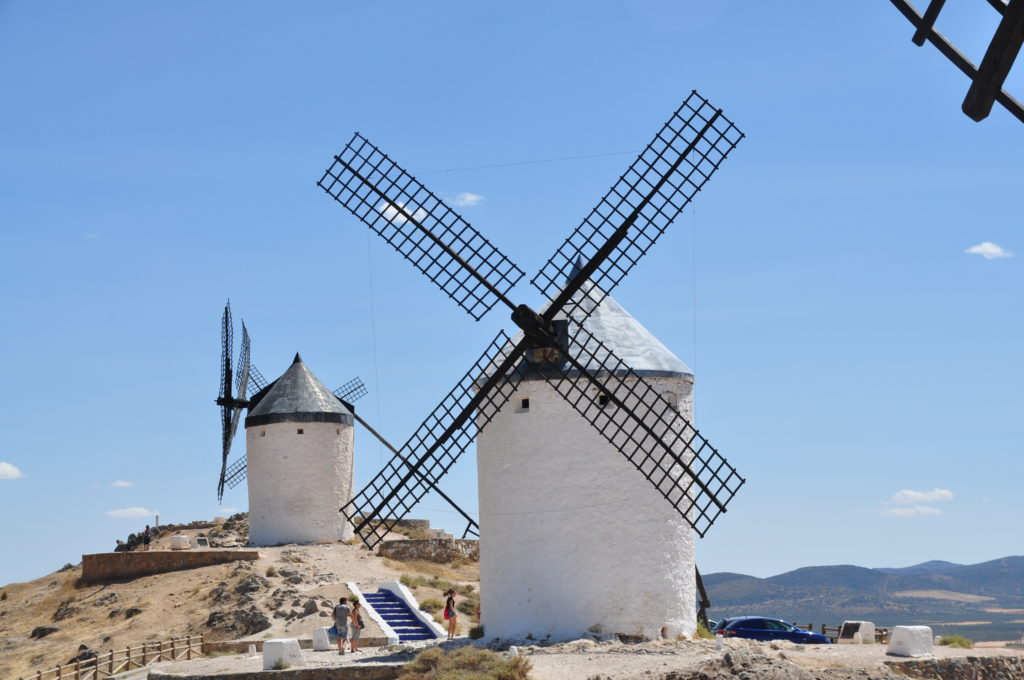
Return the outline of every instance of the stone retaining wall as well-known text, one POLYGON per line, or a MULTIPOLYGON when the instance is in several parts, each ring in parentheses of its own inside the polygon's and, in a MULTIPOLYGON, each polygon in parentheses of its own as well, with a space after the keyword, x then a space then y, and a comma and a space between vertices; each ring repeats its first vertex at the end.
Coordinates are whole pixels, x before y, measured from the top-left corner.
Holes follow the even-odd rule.
MULTIPOLYGON (((242 654, 246 653, 250 644, 255 645, 258 652, 262 652, 264 639, 258 640, 240 640, 204 642, 202 646, 202 653, 206 655, 221 653, 235 653, 242 654)), ((388 642, 386 637, 374 637, 361 637, 359 641, 359 647, 380 647, 387 646, 388 642)), ((297 640, 301 649, 308 650, 313 649, 312 638, 298 638, 297 640)))
POLYGON ((400 560, 409 560, 420 559, 440 563, 446 563, 459 560, 479 561, 479 544, 478 540, 462 539, 411 539, 407 540, 385 541, 380 544, 379 551, 380 556, 400 560))
POLYGON ((156 550, 141 552, 126 552, 87 554, 82 556, 82 583, 90 583, 133 578, 148 575, 243 560, 253 561, 259 558, 259 552, 254 550, 205 550, 156 550))
POLYGON ((885 661, 886 666, 911 677, 929 680, 976 680, 980 678, 987 680, 1024 680, 1024 658, 1013 656, 989 656, 980 657, 920 659, 905 661, 885 661))

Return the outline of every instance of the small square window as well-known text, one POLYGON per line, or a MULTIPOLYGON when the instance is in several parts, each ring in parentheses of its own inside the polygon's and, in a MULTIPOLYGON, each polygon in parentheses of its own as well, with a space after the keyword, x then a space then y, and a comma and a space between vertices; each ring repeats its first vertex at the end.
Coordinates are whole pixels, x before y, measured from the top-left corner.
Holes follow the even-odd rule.
POLYGON ((298 428, 297 430, 297 434, 301 435, 304 434, 304 430, 302 428, 298 428))
POLYGON ((520 404, 520 408, 523 410, 528 410, 530 407, 530 402, 529 398, 522 398, 520 404))
POLYGON ((599 405, 603 407, 607 406, 610 402, 610 398, 608 394, 599 394, 598 401, 599 405))
POLYGON ((261 431, 260 435, 261 437, 265 437, 266 435, 266 431, 261 431))
POLYGON ((340 435, 340 428, 339 428, 337 429, 336 430, 336 434, 340 435))

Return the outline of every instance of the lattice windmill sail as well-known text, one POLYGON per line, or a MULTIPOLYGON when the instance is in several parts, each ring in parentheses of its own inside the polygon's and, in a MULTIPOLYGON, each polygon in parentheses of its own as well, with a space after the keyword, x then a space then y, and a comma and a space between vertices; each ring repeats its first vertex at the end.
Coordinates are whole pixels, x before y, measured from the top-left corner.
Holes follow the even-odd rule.
POLYGON ((387 465, 342 511, 368 546, 374 547, 437 483, 516 390, 526 368, 543 371, 562 396, 635 466, 697 533, 703 535, 745 481, 702 435, 607 347, 581 333, 581 320, 621 281, 710 178, 743 136, 731 121, 694 91, 670 118, 622 176, 531 281, 551 302, 541 313, 510 301, 508 294, 524 273, 474 228, 358 132, 324 173, 317 184, 392 246, 476 320, 499 303, 508 307, 521 333, 515 341, 500 331, 474 364, 387 465), (606 408, 597 413, 583 404, 580 388, 570 386, 578 376, 602 393, 606 408), (570 330, 568 316, 578 321, 570 330))

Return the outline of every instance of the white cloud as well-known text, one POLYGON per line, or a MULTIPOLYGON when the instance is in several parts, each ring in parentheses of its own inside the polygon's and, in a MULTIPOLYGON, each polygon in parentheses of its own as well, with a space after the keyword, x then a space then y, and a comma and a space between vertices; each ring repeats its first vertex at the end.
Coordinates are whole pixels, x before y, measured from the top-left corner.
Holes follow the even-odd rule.
POLYGON ((982 242, 965 250, 966 253, 980 255, 986 259, 991 259, 1013 257, 1013 254, 1000 246, 991 242, 982 242))
POLYGON ((943 513, 940 509, 928 506, 915 505, 911 507, 890 508, 882 511, 881 515, 888 516, 906 517, 929 516, 940 515, 943 513))
MULTIPOLYGON (((398 208, 405 208, 405 204, 401 202, 394 204, 385 202, 379 205, 377 209, 390 223, 397 225, 401 225, 406 223, 409 219, 398 208)), ((419 207, 411 216, 418 222, 421 222, 427 215, 426 211, 419 207)))
POLYGON ((0 461, 0 479, 17 479, 22 477, 25 475, 17 467, 9 463, 0 461))
POLYGON ((111 487, 130 487, 135 486, 133 482, 122 480, 118 480, 111 483, 111 487))
POLYGON ((950 490, 937 488, 930 491, 918 491, 906 489, 900 491, 893 495, 889 501, 890 504, 905 505, 913 505, 922 503, 948 501, 954 499, 954 494, 950 490))
POLYGON ((483 196, 467 192, 463 192, 458 194, 454 200, 454 204, 457 206, 476 206, 484 200, 483 196))
POLYGON ((139 506, 111 510, 104 512, 108 516, 118 518, 141 518, 153 516, 158 513, 139 506))

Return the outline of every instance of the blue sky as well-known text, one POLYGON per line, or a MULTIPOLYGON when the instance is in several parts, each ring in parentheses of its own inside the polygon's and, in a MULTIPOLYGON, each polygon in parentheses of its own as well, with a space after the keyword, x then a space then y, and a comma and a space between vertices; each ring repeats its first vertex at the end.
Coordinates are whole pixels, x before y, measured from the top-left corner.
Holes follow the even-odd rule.
MULTIPOLYGON (((359 411, 397 444, 405 440, 496 332, 512 325, 498 309, 476 324, 313 184, 356 129, 452 203, 463 192, 483 197, 458 211, 532 276, 692 88, 722 108, 748 136, 660 243, 615 292, 615 297, 696 371, 696 420, 749 482, 698 548, 700 569, 768 575, 811 564, 907 565, 931 559, 976 562, 1024 552, 1019 486, 1024 474, 1023 243, 1020 226, 1022 125, 999 108, 979 125, 958 110, 968 81, 934 50, 911 44, 912 28, 889 3, 644 2, 488 3, 129 3, 0 2, 0 254, 0 376, 0 543, 0 584, 38 577, 141 528, 152 510, 168 522, 185 522, 247 507, 243 486, 217 504, 219 315, 227 297, 252 332, 254 362, 269 379, 284 371, 296 350, 326 383, 337 386, 358 374, 370 390, 359 411)), ((938 26, 977 61, 996 22, 984 3, 949 3, 938 26)), ((467 454, 442 487, 468 508, 476 508, 474 458, 467 454)), ((357 434, 357 481, 367 480, 385 460, 381 446, 357 434)), ((426 499, 416 514, 457 531, 463 527, 440 500, 426 499)), ((538 295, 524 283, 512 297, 536 305, 538 295)))

